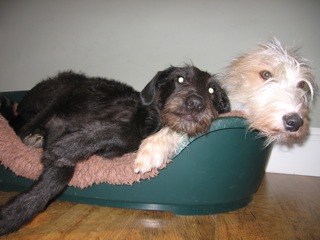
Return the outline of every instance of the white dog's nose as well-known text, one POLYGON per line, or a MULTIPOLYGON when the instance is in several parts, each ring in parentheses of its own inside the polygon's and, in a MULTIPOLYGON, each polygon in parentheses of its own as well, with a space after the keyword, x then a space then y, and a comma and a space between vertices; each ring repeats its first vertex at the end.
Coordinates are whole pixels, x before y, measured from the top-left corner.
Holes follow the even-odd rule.
POLYGON ((285 128, 287 131, 294 132, 298 131, 298 129, 302 126, 304 122, 302 118, 296 113, 291 113, 283 116, 283 120, 285 128))

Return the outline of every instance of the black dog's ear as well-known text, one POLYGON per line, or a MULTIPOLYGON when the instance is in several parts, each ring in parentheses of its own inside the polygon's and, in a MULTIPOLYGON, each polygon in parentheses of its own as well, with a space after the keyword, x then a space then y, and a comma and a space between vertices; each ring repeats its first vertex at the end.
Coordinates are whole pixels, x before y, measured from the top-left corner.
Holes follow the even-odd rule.
POLYGON ((156 98, 159 93, 159 88, 169 80, 169 76, 175 69, 175 67, 169 67, 168 69, 161 71, 158 72, 153 78, 144 88, 140 93, 140 96, 142 104, 147 106, 155 102, 156 100, 156 98))
POLYGON ((231 106, 230 101, 227 95, 225 90, 216 82, 215 87, 215 89, 219 91, 216 91, 215 92, 215 98, 217 99, 214 99, 214 106, 218 112, 220 114, 225 113, 231 111, 231 106))
POLYGON ((231 105, 228 97, 225 91, 224 92, 223 88, 220 96, 218 111, 219 115, 220 114, 224 113, 232 111, 231 110, 231 105))
POLYGON ((144 88, 140 93, 140 95, 141 101, 143 105, 149 105, 153 103, 155 99, 157 90, 157 83, 159 80, 162 74, 162 71, 159 71, 153 78, 144 88))

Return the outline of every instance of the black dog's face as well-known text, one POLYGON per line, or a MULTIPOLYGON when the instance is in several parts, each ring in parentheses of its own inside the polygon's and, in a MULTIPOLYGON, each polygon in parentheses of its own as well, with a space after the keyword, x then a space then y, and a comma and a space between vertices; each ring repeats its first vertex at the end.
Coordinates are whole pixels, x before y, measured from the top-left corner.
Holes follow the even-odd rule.
POLYGON ((230 105, 229 100, 225 92, 220 86, 215 78, 208 73, 200 70, 192 65, 180 68, 176 67, 171 67, 158 73, 146 87, 142 90, 141 95, 142 102, 147 105, 153 103, 154 103, 160 107, 163 124, 178 132, 184 132, 191 136, 207 132, 213 119, 217 118, 219 113, 230 111, 230 105))

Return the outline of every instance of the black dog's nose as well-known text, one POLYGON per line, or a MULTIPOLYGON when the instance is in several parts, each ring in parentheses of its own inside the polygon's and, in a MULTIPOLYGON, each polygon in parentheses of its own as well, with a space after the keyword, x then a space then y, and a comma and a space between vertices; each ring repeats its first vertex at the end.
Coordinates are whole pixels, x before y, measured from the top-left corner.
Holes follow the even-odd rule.
POLYGON ((304 122, 303 120, 298 114, 294 113, 290 113, 283 116, 283 120, 285 128, 287 131, 294 132, 298 131, 298 129, 302 126, 304 122))
POLYGON ((187 97, 186 102, 185 100, 186 107, 189 111, 193 111, 200 112, 203 110, 204 106, 204 101, 202 97, 195 95, 189 95, 191 96, 187 97))

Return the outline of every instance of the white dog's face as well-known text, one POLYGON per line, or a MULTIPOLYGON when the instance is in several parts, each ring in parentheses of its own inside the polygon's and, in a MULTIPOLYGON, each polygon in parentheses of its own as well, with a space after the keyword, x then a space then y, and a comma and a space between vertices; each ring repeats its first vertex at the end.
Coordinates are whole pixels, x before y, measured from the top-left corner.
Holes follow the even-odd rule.
POLYGON ((247 114, 248 119, 250 123, 250 127, 261 131, 261 134, 267 137, 267 144, 274 142, 289 144, 302 141, 308 133, 309 127, 308 106, 312 100, 316 86, 314 78, 309 68, 303 59, 296 55, 296 51, 283 49, 278 41, 275 40, 268 44, 259 45, 257 49, 233 61, 228 70, 225 78, 222 82, 230 98, 232 110, 240 110, 247 114))

